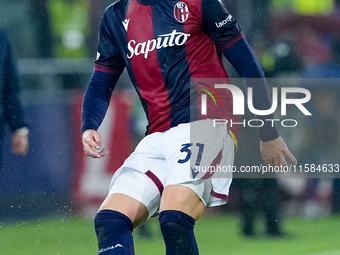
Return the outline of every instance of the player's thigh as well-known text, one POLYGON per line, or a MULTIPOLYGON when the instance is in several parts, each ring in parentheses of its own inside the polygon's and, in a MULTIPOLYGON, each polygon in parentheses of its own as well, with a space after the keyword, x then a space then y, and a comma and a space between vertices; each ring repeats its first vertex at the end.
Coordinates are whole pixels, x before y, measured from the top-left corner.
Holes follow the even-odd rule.
POLYGON ((112 179, 109 194, 100 207, 100 210, 108 209, 120 212, 127 216, 134 223, 134 227, 136 227, 153 215, 155 214, 159 207, 160 197, 160 192, 159 188, 155 182, 150 176, 153 177, 151 172, 145 173, 139 171, 131 168, 122 167, 117 171, 112 179))
POLYGON ((202 216, 204 212, 205 206, 201 199, 191 188, 181 185, 170 185, 165 187, 162 195, 160 207, 160 212, 167 210, 175 210, 183 212, 189 215, 197 220, 202 216))
POLYGON ((136 227, 148 219, 148 210, 146 206, 142 203, 136 199, 128 195, 117 193, 114 194, 111 194, 107 196, 100 207, 99 211, 102 210, 112 210, 117 211, 125 215, 134 223, 134 227, 136 227))

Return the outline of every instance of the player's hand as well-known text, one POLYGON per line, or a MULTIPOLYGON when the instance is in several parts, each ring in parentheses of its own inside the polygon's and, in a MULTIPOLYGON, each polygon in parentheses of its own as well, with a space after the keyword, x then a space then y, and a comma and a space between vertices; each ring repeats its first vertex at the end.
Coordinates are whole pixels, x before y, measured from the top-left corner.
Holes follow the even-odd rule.
POLYGON ((83 133, 82 138, 82 140, 84 152, 87 156, 89 156, 93 158, 99 158, 104 157, 107 153, 108 155, 108 151, 104 148, 101 149, 101 143, 102 145, 101 137, 100 133, 94 130, 87 130, 83 133))
POLYGON ((29 146, 28 137, 28 135, 23 135, 18 132, 15 132, 12 137, 12 152, 17 155, 23 156, 27 154, 29 146))
POLYGON ((297 161, 293 154, 290 152, 286 144, 282 138, 280 137, 279 137, 271 141, 265 142, 261 141, 261 146, 260 148, 262 157, 265 163, 265 164, 273 166, 287 166, 286 156, 288 158, 289 158, 294 165, 297 164, 297 161))

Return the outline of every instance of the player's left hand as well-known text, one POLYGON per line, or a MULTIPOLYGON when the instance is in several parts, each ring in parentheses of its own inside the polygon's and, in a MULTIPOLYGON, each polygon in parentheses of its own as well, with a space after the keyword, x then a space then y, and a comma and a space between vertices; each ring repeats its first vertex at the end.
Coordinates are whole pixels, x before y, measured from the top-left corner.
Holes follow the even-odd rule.
POLYGON ((297 160, 294 156, 289 150, 286 144, 282 138, 280 137, 279 137, 275 139, 267 142, 265 142, 261 141, 261 146, 260 148, 262 157, 266 165, 277 166, 287 166, 287 164, 286 157, 290 159, 293 164, 295 165, 297 164, 297 160))
POLYGON ((13 134, 12 141, 12 152, 15 154, 23 156, 27 154, 29 146, 28 137, 28 135, 23 135, 17 132, 13 134))

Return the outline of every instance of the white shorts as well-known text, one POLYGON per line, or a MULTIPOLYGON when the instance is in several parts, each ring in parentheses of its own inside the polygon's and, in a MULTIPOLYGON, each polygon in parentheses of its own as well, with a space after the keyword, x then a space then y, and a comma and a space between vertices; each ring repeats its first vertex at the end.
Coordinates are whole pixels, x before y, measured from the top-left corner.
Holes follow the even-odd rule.
POLYGON ((159 132, 151 134, 142 139, 132 154, 127 158, 123 164, 114 175, 111 181, 109 194, 119 193, 127 195, 141 202, 149 209, 149 218, 158 211, 162 192, 164 188, 169 185, 180 185, 185 186, 193 190, 208 207, 213 206, 221 205, 226 203, 232 178, 231 173, 223 174, 211 171, 197 171, 197 169, 207 169, 207 166, 232 166, 234 158, 234 142, 227 129, 227 125, 218 125, 214 128, 212 120, 203 120, 190 123, 181 124, 164 132, 159 132))

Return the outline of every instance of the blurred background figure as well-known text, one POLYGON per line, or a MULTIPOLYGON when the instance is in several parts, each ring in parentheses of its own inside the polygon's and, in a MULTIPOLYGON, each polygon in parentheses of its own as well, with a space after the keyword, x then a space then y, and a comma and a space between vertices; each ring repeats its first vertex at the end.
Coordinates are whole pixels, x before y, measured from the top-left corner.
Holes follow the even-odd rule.
MULTIPOLYGON (((6 124, 8 124, 13 135, 12 138, 12 153, 19 155, 26 155, 28 150, 29 143, 28 138, 29 129, 24 119, 24 115, 19 96, 20 91, 18 75, 12 52, 11 46, 4 29, 0 29, 0 145, 4 137, 4 129, 6 124)), ((0 153, 0 166, 1 164, 1 151, 0 153)))

